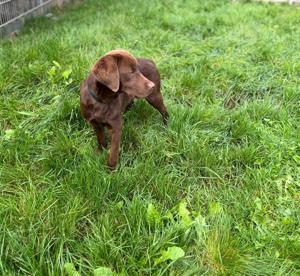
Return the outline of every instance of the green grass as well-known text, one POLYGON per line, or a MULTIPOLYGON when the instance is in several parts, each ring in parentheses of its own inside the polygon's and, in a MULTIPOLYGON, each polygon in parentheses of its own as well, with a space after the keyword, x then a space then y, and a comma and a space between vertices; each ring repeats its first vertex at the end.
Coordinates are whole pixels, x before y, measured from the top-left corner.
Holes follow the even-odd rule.
POLYGON ((57 20, 43 18, 30 20, 17 39, 1 41, 0 54, 0 275, 62 275, 64 264, 73 263, 77 271, 84 275, 92 275, 96 267, 106 267, 121 275, 300 275, 300 46, 299 11, 296 7, 224 1, 156 1, 102 1, 90 0, 79 6, 69 7, 64 13, 56 12, 57 20), (125 115, 120 164, 117 172, 109 173, 106 167, 107 151, 99 155, 95 153, 96 141, 93 131, 81 117, 79 110, 79 84, 86 77, 93 62, 106 52, 115 48, 125 48, 135 55, 152 58, 158 65, 162 78, 162 91, 170 116, 168 128, 163 127, 160 115, 145 102, 140 101, 125 115), (165 256, 178 247, 186 253, 179 259, 165 256))

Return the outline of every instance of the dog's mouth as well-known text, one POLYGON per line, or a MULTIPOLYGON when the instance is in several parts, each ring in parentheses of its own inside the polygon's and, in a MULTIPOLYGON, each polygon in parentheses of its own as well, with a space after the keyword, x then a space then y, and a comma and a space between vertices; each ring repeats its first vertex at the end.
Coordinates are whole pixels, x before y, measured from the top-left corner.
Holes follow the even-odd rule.
POLYGON ((144 93, 140 93, 140 90, 136 90, 132 91, 124 89, 125 90, 121 90, 124 92, 131 98, 136 98, 140 99, 148 97, 153 91, 153 90, 155 86, 153 83, 153 86, 149 87, 142 92, 144 93))
POLYGON ((145 93, 143 93, 138 97, 140 98, 144 98, 148 96, 152 93, 155 86, 155 85, 152 81, 148 81, 145 85, 145 89, 146 87, 145 91, 144 89, 145 93))
POLYGON ((153 88, 152 88, 148 90, 147 93, 140 94, 136 94, 135 97, 140 99, 148 97, 152 92, 153 90, 153 88))

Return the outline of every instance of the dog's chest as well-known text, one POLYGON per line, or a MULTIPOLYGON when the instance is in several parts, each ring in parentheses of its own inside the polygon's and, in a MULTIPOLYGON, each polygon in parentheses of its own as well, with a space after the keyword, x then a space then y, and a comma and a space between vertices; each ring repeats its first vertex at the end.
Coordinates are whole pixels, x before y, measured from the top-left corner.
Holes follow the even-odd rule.
POLYGON ((122 113, 123 112, 124 112, 126 108, 133 100, 125 94, 121 94, 116 98, 114 99, 109 102, 103 103, 98 102, 94 102, 93 107, 93 112, 90 113, 91 117, 90 115, 89 121, 95 120, 102 123, 108 123, 108 124, 113 120, 120 117, 122 113))

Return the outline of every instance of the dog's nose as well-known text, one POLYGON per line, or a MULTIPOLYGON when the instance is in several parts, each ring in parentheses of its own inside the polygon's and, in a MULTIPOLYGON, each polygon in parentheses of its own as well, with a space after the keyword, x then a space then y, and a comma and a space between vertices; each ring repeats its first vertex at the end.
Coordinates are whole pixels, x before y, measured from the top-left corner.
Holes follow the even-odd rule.
POLYGON ((147 88, 150 89, 151 89, 156 85, 152 82, 150 80, 147 84, 147 88))

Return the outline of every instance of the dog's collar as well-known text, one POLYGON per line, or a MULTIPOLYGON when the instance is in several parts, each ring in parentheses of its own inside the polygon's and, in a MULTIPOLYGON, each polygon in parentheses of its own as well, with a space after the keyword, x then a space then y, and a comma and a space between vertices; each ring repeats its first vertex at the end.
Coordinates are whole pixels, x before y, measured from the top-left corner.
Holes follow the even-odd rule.
POLYGON ((91 96, 97 101, 101 103, 103 103, 102 99, 96 95, 95 91, 91 88, 90 84, 88 82, 88 91, 91 96))

